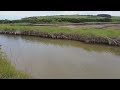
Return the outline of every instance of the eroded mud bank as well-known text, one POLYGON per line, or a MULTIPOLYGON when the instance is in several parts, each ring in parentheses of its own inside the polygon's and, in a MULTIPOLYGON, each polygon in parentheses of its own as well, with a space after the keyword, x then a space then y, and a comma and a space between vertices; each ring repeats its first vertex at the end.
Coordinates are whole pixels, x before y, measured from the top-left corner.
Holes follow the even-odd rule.
POLYGON ((98 44, 103 44, 115 46, 120 46, 120 38, 112 38, 100 36, 93 36, 95 35, 91 36, 88 36, 75 34, 71 34, 57 33, 50 34, 46 32, 42 32, 38 31, 40 32, 36 31, 0 31, 0 34, 17 35, 31 36, 35 36, 45 38, 61 39, 70 40, 74 40, 83 42, 87 43, 98 44))

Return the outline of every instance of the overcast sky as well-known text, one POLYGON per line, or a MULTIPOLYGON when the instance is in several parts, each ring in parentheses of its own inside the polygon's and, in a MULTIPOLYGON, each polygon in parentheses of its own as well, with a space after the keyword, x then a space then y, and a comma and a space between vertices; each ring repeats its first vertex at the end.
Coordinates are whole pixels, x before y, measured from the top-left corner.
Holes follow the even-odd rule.
POLYGON ((39 16, 54 15, 72 15, 76 14, 83 15, 90 15, 105 14, 109 14, 115 16, 120 16, 120 11, 0 11, 0 19, 19 19, 24 17, 35 16, 39 16))

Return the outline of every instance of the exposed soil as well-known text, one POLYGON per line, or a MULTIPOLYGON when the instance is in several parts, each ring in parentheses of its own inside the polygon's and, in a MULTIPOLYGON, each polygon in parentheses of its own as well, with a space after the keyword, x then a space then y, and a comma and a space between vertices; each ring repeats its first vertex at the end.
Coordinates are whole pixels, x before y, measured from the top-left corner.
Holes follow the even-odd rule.
POLYGON ((81 41, 82 42, 89 43, 104 44, 115 46, 120 46, 120 38, 111 38, 107 37, 95 36, 90 37, 81 35, 77 35, 76 33, 76 35, 68 34, 58 33, 60 34, 56 33, 52 34, 41 32, 36 31, 38 32, 35 31, 20 31, 22 32, 18 31, 0 31, 0 34, 4 34, 17 35, 33 36, 34 36, 46 38, 60 39, 71 40, 81 41))
POLYGON ((115 24, 117 23, 99 23, 101 24, 97 23, 93 24, 87 23, 88 24, 80 23, 76 24, 72 23, 73 24, 37 24, 31 25, 36 27, 47 26, 58 26, 72 28, 90 28, 103 29, 111 29, 120 30, 120 23, 115 24))
POLYGON ((120 24, 103 24, 101 25, 102 24, 98 25, 93 24, 95 25, 70 25, 62 26, 62 27, 75 28, 90 28, 103 29, 111 29, 120 30, 120 24))

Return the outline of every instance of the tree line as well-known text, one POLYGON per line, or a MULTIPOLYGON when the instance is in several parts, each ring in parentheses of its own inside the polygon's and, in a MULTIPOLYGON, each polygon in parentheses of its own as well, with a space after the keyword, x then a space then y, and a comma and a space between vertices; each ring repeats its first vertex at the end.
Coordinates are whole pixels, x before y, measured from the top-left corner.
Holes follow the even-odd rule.
POLYGON ((42 18, 38 17, 40 18, 36 17, 33 17, 23 18, 19 20, 10 20, 4 19, 6 20, 0 20, 0 24, 15 23, 30 23, 34 24, 38 23, 36 24, 45 23, 63 23, 61 22, 75 23, 90 22, 112 22, 112 18, 108 15, 103 15, 101 14, 100 16, 100 13, 97 17, 91 16, 85 17, 87 18, 77 17, 79 18, 71 17, 49 17, 49 16, 42 18))

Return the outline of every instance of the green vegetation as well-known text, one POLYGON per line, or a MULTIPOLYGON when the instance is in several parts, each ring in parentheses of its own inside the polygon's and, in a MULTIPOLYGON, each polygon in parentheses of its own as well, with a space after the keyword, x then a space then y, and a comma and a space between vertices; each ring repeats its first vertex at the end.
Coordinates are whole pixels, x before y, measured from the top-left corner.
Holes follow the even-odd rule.
POLYGON ((12 66, 10 62, 9 62, 4 54, 4 52, 3 54, 0 50, 0 79, 26 79, 30 77, 24 72, 18 71, 15 69, 16 68, 12 66))
POLYGON ((88 28, 72 28, 57 26, 26 26, 16 25, 12 24, 14 25, 4 24, 0 24, 0 31, 22 31, 20 32, 25 31, 39 31, 37 32, 41 31, 39 32, 44 32, 52 34, 57 33, 71 34, 75 35, 73 34, 84 35, 87 37, 88 36, 105 36, 109 37, 114 38, 120 37, 120 30, 108 29, 102 29, 88 28))
POLYGON ((102 17, 98 15, 99 16, 87 15, 60 15, 56 16, 43 16, 29 17, 23 18, 19 20, 0 20, 0 24, 13 23, 28 23, 35 24, 50 23, 76 23, 91 22, 120 22, 120 17, 114 17, 116 16, 108 17, 102 17))
POLYGON ((82 24, 86 25, 86 23, 91 22, 87 25, 91 24, 96 25, 94 24, 99 25, 100 23, 102 24, 106 24, 102 22, 106 22, 110 24, 120 23, 120 17, 112 16, 104 14, 100 14, 95 16, 91 15, 69 15, 47 16, 43 16, 29 17, 23 18, 20 20, 0 20, 0 32, 5 34, 7 33, 11 34, 12 33, 16 35, 16 34, 23 35, 31 35, 43 37, 50 38, 64 39, 77 40, 89 43, 93 43, 97 42, 98 43, 102 43, 112 45, 119 45, 120 47, 120 33, 119 26, 117 27, 118 26, 111 25, 111 28, 103 28, 109 26, 102 26, 102 28, 97 27, 99 28, 90 27, 90 26, 87 28, 71 28, 62 26, 61 24, 67 25, 68 24, 78 24, 82 23, 82 24), (117 29, 116 31, 115 26, 117 29))
POLYGON ((112 22, 120 22, 120 16, 113 16, 112 18, 112 22))

